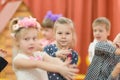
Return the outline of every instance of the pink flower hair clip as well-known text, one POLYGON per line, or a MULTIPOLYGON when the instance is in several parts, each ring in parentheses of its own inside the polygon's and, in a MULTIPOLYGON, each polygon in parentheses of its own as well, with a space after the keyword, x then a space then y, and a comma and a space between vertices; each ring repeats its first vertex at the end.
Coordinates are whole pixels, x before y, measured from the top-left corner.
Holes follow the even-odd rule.
POLYGON ((30 27, 34 27, 38 25, 37 24, 36 18, 28 17, 26 17, 18 21, 18 24, 22 27, 28 27, 26 28, 30 27))
POLYGON ((24 17, 24 18, 18 21, 18 25, 21 27, 27 27, 25 28, 32 27, 37 27, 39 30, 40 26, 41 25, 37 25, 39 24, 36 19, 37 18, 28 17, 24 17))
POLYGON ((11 33, 12 37, 14 37, 17 31, 21 28, 28 28, 33 27, 38 29, 38 31, 39 31, 41 27, 39 23, 40 22, 37 22, 36 18, 34 18, 30 16, 31 17, 25 17, 21 19, 22 18, 18 19, 17 23, 12 26, 12 29, 13 33, 11 33))
POLYGON ((41 27, 39 23, 37 22, 36 18, 30 17, 25 17, 23 18, 18 20, 17 24, 13 25, 12 27, 13 31, 15 31, 19 30, 19 29, 24 27, 25 28, 34 27, 38 29, 42 28, 41 27))

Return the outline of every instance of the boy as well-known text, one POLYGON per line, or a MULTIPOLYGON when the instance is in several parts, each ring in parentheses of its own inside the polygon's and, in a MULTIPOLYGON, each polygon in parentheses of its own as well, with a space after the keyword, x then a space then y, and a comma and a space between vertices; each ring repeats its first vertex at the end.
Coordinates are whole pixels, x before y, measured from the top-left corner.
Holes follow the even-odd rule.
POLYGON ((107 38, 110 34, 110 23, 108 19, 103 17, 99 17, 101 18, 97 18, 93 23, 93 33, 96 39, 100 41, 96 43, 95 48, 95 54, 91 63, 88 69, 87 76, 86 74, 85 80, 108 80, 109 75, 110 77, 111 72, 116 64, 118 63, 120 57, 115 55, 115 54, 119 54, 119 52, 113 45, 113 44, 108 41, 107 38))
POLYGON ((109 20, 108 19, 104 17, 99 17, 101 18, 98 18, 94 20, 92 25, 93 33, 94 41, 90 43, 88 51, 89 55, 89 61, 91 62, 93 58, 95 49, 95 44, 99 41, 106 41, 111 43, 107 38, 110 34, 111 25, 109 20))

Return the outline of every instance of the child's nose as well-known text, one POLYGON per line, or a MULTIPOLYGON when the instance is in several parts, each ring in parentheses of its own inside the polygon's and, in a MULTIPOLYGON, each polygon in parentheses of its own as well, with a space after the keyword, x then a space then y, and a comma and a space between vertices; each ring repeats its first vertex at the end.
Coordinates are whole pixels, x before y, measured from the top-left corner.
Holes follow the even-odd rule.
POLYGON ((99 31, 97 31, 96 34, 99 34, 99 31))
POLYGON ((30 44, 34 44, 34 40, 31 39, 30 42, 30 44))
POLYGON ((65 36, 63 33, 62 38, 66 38, 66 34, 65 36))

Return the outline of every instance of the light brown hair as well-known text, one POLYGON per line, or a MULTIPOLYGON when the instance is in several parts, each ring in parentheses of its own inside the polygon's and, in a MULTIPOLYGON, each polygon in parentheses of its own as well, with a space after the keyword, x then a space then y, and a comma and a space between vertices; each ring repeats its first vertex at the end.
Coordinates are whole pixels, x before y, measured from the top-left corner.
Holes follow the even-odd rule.
POLYGON ((92 27, 95 27, 99 25, 105 25, 106 30, 109 31, 110 31, 111 27, 111 23, 110 23, 109 19, 108 19, 105 17, 99 17, 95 19, 92 24, 92 27))

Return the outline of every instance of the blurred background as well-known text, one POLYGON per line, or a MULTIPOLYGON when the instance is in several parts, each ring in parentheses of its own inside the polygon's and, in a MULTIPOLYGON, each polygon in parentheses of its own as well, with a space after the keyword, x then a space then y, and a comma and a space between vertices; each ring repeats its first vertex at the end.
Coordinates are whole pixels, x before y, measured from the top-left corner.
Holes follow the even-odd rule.
POLYGON ((120 0, 0 0, 0 48, 1 48, 5 49, 8 53, 8 56, 7 54, 6 59, 9 63, 7 67, 0 73, 0 80, 16 80, 16 78, 12 69, 12 42, 9 29, 9 23, 12 18, 20 16, 30 16, 30 15, 37 18, 37 20, 41 23, 47 11, 50 10, 54 13, 56 14, 60 14, 73 20, 73 22, 74 22, 77 35, 77 44, 75 48, 78 51, 79 55, 79 61, 78 65, 80 70, 79 74, 76 78, 76 80, 84 80, 84 77, 86 73, 87 69, 89 65, 88 56, 88 47, 90 43, 93 39, 92 30, 91 25, 93 20, 98 17, 107 17, 111 22, 112 29, 111 30, 111 34, 109 37, 110 40, 113 40, 116 35, 120 32, 120 0))

